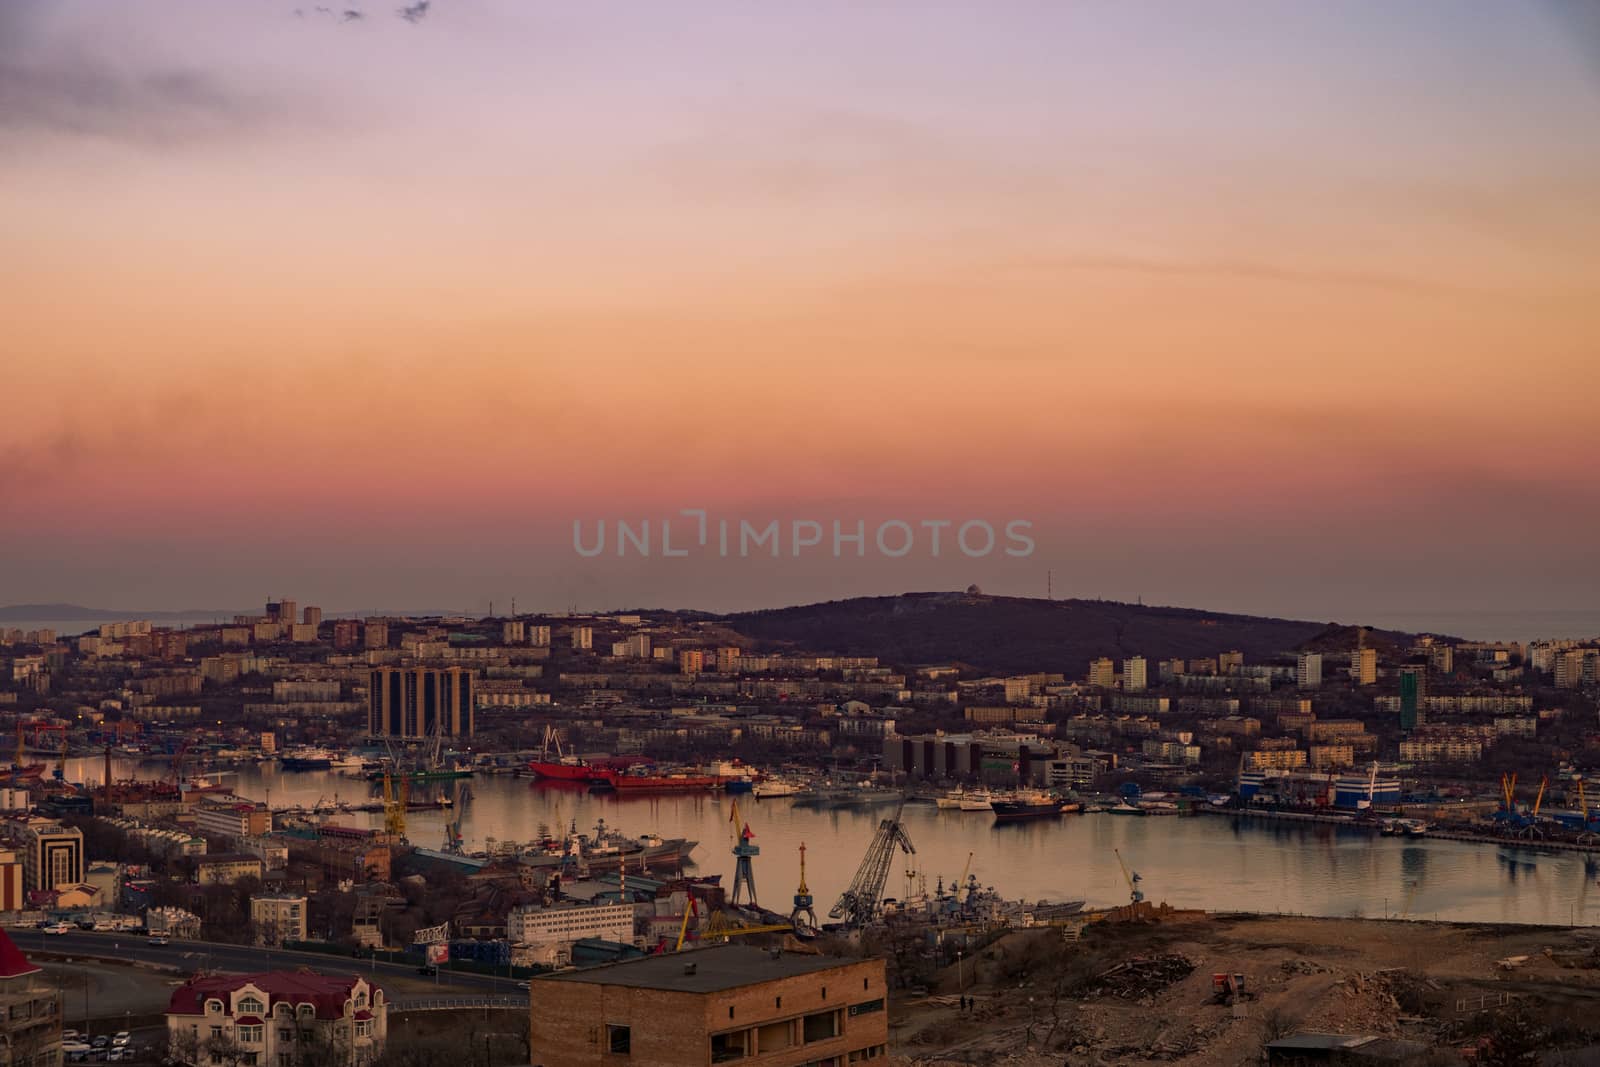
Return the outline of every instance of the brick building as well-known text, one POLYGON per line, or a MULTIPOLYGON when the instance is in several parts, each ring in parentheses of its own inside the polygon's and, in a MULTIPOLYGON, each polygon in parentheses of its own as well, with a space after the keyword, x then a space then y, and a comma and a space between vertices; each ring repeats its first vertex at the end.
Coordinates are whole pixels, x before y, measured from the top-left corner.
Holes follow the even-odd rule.
POLYGON ((887 1055, 887 1005, 884 961, 876 959, 845 961, 825 956, 775 952, 751 946, 728 944, 686 953, 658 956, 546 976, 535 981, 531 1022, 532 1063, 538 1067, 669 1067, 709 1065, 735 1059, 758 1059, 764 1067, 795 1067, 812 1064, 847 1067, 887 1055))

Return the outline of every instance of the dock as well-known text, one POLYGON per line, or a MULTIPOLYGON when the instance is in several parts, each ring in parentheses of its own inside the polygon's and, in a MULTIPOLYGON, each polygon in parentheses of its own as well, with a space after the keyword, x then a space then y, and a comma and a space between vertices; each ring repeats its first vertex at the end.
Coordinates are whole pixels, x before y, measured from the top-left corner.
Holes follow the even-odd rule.
MULTIPOLYGON (((1402 836, 1536 850, 1570 852, 1600 855, 1600 839, 1590 843, 1531 837, 1506 836, 1467 829, 1445 828, 1430 828, 1420 833, 1402 836)), ((1327 825, 1377 835, 1380 830, 1376 824, 1346 816, 1321 813, 1242 808, 1220 808, 1200 805, 1195 811, 1223 816, 1262 821, 1327 825)))

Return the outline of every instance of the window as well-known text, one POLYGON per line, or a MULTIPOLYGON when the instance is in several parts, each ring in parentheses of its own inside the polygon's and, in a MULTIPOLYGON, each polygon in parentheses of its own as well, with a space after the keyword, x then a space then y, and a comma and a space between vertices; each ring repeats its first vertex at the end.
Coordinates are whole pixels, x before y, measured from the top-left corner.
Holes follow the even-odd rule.
POLYGON ((608 1049, 611 1054, 618 1055, 631 1055, 631 1027, 624 1025, 607 1024, 607 1033, 608 1049))
POLYGON ((248 1015, 258 1015, 262 1014, 264 1010, 264 1006, 261 1001, 252 996, 246 996, 238 1001, 238 1013, 248 1015))
POLYGON ((238 1026, 239 1041, 257 1044, 263 1040, 264 1026, 257 1025, 238 1026))
POLYGON ((864 977, 863 980, 863 990, 867 990, 869 987, 869 979, 864 977))
POLYGON ((775 1010, 781 1010, 782 1004, 782 999, 780 995, 775 998, 775 1010))
POLYGON ((749 1030, 742 1030, 729 1033, 713 1035, 710 1039, 711 1062, 715 1064, 745 1058, 749 1053, 749 1030))
POLYGON ((830 1011, 805 1016, 803 1020, 803 1042, 808 1043, 830 1039, 838 1036, 838 1012, 830 1011))
POLYGON ((766 1024, 760 1027, 757 1034, 759 1053, 764 1055, 776 1051, 791 1047, 793 1043, 792 1027, 789 1021, 766 1024))
POLYGON ((885 1055, 886 1048, 883 1044, 849 1052, 848 1059, 849 1064, 855 1064, 879 1058, 885 1055))
POLYGON ((293 1041, 295 1037, 295 1031, 291 1028, 287 1028, 279 1027, 277 1034, 277 1038, 280 1043, 288 1043, 293 1041))
POLYGON ((222 1036, 222 1028, 219 1026, 212 1026, 210 1029, 210 1035, 212 1040, 220 1040, 222 1036))

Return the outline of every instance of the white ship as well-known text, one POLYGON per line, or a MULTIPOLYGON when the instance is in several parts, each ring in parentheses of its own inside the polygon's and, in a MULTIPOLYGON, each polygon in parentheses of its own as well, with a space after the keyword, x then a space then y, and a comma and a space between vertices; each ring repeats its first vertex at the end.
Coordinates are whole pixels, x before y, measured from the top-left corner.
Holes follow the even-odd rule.
POLYGON ((752 792, 757 799, 768 799, 795 796, 801 789, 800 785, 788 779, 775 777, 762 779, 754 785, 752 792))
POLYGON ((958 804, 959 810, 964 812, 987 811, 992 811, 992 796, 987 790, 982 790, 974 792, 966 793, 961 796, 958 804))

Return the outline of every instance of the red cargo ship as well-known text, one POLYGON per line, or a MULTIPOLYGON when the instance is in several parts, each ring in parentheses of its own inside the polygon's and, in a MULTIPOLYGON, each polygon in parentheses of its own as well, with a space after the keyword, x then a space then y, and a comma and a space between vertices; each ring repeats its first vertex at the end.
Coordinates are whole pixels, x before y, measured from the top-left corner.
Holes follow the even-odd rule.
POLYGON ((659 772, 643 767, 636 766, 619 771, 607 771, 596 783, 608 785, 621 793, 674 792, 713 792, 723 790, 725 783, 723 776, 677 772, 659 772))
POLYGON ((638 757, 614 757, 590 762, 571 757, 566 757, 559 760, 534 760, 529 762, 528 769, 540 779, 558 781, 610 784, 613 777, 642 760, 638 757))

